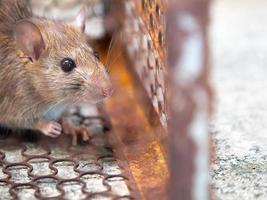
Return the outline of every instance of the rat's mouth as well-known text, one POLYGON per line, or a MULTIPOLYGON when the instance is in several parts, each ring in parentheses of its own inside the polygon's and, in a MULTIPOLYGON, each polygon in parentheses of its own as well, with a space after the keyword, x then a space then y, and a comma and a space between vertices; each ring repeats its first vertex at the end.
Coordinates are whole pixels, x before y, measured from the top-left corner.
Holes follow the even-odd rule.
POLYGON ((92 90, 94 91, 89 91, 83 98, 82 97, 83 101, 87 101, 97 103, 106 99, 107 98, 111 97, 114 91, 115 90, 111 87, 108 87, 104 88, 99 88, 92 90))
POLYGON ((114 92, 114 89, 111 87, 107 88, 102 89, 102 95, 106 98, 111 97, 114 92))

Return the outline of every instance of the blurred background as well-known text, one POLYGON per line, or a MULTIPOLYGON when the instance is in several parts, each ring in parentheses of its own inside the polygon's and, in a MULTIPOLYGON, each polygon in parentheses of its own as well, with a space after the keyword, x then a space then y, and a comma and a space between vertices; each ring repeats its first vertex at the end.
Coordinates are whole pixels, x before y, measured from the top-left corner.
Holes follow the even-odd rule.
POLYGON ((215 108, 214 119, 211 126, 212 131, 212 135, 215 139, 217 150, 217 157, 212 167, 211 173, 213 186, 219 199, 267 199, 267 136, 266 132, 267 108, 267 94, 264 92, 267 88, 267 84, 265 76, 267 72, 267 61, 266 57, 267 45, 267 27, 265 23, 267 16, 266 12, 267 6, 266 2, 263 0, 254 1, 250 0, 219 0, 212 2, 211 11, 210 41, 212 74, 212 80, 215 91, 215 108))

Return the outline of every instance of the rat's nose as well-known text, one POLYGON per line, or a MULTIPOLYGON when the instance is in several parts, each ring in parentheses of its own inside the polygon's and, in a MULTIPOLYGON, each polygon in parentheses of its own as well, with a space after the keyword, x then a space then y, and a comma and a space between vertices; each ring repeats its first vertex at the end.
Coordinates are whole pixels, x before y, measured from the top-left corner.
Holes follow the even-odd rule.
POLYGON ((114 90, 111 86, 110 88, 106 88, 102 89, 102 92, 103 96, 108 97, 110 97, 113 93, 114 90))

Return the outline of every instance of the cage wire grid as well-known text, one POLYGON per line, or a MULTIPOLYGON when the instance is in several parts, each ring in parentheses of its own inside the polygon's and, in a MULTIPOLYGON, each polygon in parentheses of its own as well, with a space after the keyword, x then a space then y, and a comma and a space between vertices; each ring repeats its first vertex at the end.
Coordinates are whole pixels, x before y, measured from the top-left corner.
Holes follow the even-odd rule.
POLYGON ((86 126, 94 134, 89 143, 81 143, 77 146, 72 146, 70 138, 62 137, 54 141, 48 138, 40 136, 36 138, 28 132, 23 133, 11 132, 4 138, 0 141, 1 168, 0 181, 0 190, 1 194, 0 199, 133 199, 130 193, 130 184, 129 175, 125 167, 125 163, 116 158, 111 147, 108 143, 106 133, 110 128, 104 118, 99 116, 88 116, 85 111, 80 112, 78 111, 69 116, 73 122, 78 126, 86 126), (31 142, 24 139, 35 139, 31 142), (16 136, 21 133, 20 137, 16 136))

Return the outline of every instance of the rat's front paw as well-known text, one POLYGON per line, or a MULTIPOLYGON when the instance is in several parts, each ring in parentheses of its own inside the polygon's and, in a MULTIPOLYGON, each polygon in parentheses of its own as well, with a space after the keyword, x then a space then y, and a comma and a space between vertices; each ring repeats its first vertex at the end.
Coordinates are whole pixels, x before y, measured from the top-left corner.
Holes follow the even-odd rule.
POLYGON ((62 123, 63 133, 64 133, 68 135, 71 135, 72 139, 72 145, 77 145, 77 139, 80 138, 85 142, 89 141, 91 137, 91 135, 90 131, 86 127, 82 125, 80 126, 76 126, 72 123, 70 119, 66 118, 64 118, 62 119, 62 123))
POLYGON ((59 136, 61 134, 62 128, 60 124, 54 121, 41 121, 37 123, 36 128, 37 129, 43 133, 44 135, 55 138, 59 136))

